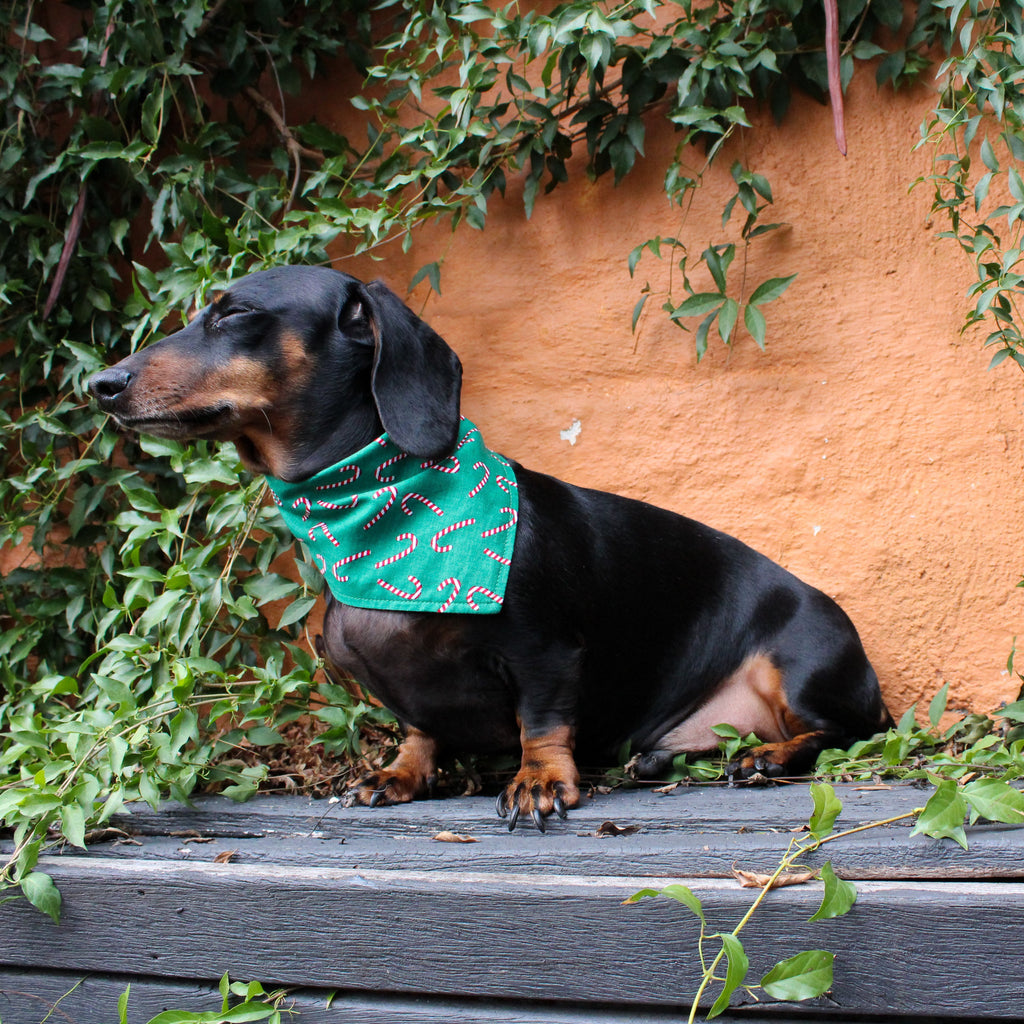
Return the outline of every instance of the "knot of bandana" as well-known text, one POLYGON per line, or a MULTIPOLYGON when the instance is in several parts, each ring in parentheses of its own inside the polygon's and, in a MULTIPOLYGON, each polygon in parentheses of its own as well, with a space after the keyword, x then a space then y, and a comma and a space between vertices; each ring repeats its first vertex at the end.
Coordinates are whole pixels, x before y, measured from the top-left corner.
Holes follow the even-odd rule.
POLYGON ((266 477, 282 517, 293 534, 309 548, 333 595, 343 603, 365 608, 441 613, 486 614, 500 612, 514 548, 518 509, 517 484, 512 464, 486 447, 476 426, 463 418, 459 442, 451 454, 441 460, 421 460, 401 451, 386 433, 346 460, 296 484, 266 477))

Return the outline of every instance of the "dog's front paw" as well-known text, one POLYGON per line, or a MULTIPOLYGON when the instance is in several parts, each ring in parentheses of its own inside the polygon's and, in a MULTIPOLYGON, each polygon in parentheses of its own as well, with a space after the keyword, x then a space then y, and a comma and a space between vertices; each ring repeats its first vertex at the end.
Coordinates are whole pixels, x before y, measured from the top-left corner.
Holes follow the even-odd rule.
POLYGON ((566 818, 568 809, 577 806, 580 797, 575 770, 565 778, 543 771, 530 771, 523 768, 497 797, 496 806, 497 813, 503 818, 508 818, 508 827, 510 832, 515 829, 521 815, 530 815, 540 832, 546 831, 546 817, 555 812, 562 819, 566 818))
POLYGON ((361 804, 372 807, 409 802, 417 798, 430 795, 436 781, 434 776, 425 776, 419 771, 383 769, 365 775, 349 789, 345 801, 347 805, 361 804))

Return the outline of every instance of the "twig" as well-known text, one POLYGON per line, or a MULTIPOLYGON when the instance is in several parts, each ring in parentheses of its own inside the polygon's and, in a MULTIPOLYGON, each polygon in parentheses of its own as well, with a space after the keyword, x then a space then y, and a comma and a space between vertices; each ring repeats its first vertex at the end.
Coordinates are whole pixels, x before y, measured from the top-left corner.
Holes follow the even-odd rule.
POLYGON ((303 149, 288 127, 284 119, 271 102, 250 85, 245 87, 243 91, 246 96, 271 122, 289 152, 294 168, 289 196, 284 208, 285 212, 290 210, 298 190, 302 171, 301 158, 303 154, 303 149))

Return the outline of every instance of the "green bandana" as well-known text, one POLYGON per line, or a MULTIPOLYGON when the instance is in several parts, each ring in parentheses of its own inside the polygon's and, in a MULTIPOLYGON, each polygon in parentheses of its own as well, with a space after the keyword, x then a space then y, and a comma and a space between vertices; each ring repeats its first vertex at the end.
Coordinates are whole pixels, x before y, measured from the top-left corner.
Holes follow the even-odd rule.
POLYGON ((489 614, 500 612, 514 546, 518 511, 517 485, 511 464, 485 446, 476 427, 463 418, 461 438, 452 454, 441 460, 421 460, 400 450, 385 434, 342 462, 296 484, 266 477, 283 518, 293 534, 308 546, 335 598, 352 606, 390 610, 489 614))

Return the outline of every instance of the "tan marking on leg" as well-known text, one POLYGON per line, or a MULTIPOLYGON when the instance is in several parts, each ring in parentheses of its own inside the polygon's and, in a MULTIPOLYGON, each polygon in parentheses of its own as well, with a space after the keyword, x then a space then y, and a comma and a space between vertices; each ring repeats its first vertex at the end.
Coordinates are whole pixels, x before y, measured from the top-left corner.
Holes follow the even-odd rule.
POLYGON ((580 795, 578 787, 579 775, 573 754, 574 739, 571 727, 561 726, 544 735, 530 736, 521 725, 522 760, 520 769, 499 799, 499 805, 512 813, 514 822, 519 816, 531 816, 536 811, 543 818, 555 811, 557 799, 560 808, 567 809, 578 805, 580 795))
POLYGON ((780 742, 806 731, 806 727, 788 708, 784 695, 782 674, 767 655, 758 653, 748 658, 710 694, 708 698, 685 720, 656 742, 656 749, 679 753, 697 753, 717 749, 718 739, 711 728, 722 723, 732 725, 743 735, 753 733, 766 742, 780 742))
POLYGON ((349 801, 364 804, 391 804, 408 802, 427 793, 429 780, 435 775, 438 746, 435 740, 416 728, 409 728, 394 761, 386 768, 363 777, 349 791, 349 801))

